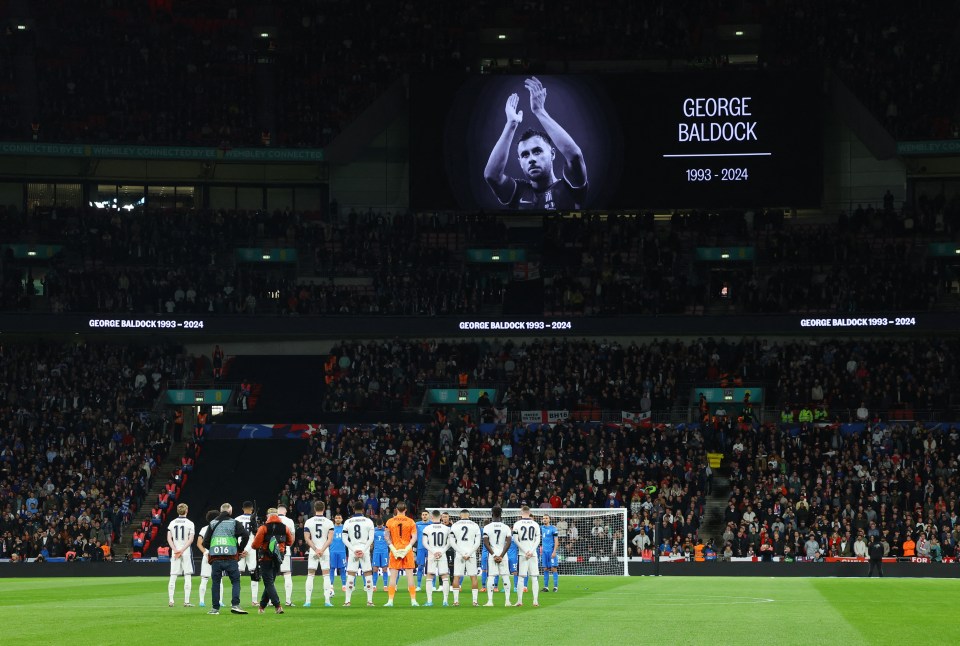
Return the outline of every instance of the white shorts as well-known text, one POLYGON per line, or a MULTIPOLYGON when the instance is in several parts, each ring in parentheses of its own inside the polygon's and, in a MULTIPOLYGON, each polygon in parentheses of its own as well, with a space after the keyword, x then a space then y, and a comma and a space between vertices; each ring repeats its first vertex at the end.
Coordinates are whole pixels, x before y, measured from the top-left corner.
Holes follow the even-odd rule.
POLYGON ((192 550, 187 548, 179 558, 175 558, 171 555, 171 575, 193 575, 193 569, 192 550))
POLYGON ((290 573, 292 569, 292 559, 290 550, 289 549, 285 551, 283 560, 281 561, 280 570, 279 570, 281 574, 290 573))
POLYGON ((369 552, 364 552, 363 556, 358 558, 351 552, 347 554, 346 565, 346 570, 348 573, 367 572, 372 572, 371 560, 371 556, 369 552))
POLYGON ((426 573, 429 575, 449 575, 449 567, 445 552, 440 559, 434 558, 432 552, 427 554, 426 565, 426 573))
POLYGON ((203 554, 201 558, 200 576, 208 579, 212 577, 212 565, 208 562, 207 555, 203 554))
POLYGON ((454 576, 459 577, 474 577, 479 576, 478 571, 478 558, 475 553, 469 560, 464 561, 460 554, 455 554, 454 559, 454 576))
POLYGON ((519 559, 518 576, 539 576, 539 566, 538 559, 536 554, 529 558, 525 557, 523 554, 519 554, 519 559))
POLYGON ((239 559, 238 563, 239 571, 242 573, 252 573, 256 569, 257 563, 257 551, 248 545, 246 556, 239 559))
POLYGON ((498 564, 493 555, 488 555, 488 578, 496 576, 509 576, 509 560, 506 554, 498 564))
POLYGON ((323 572, 328 572, 330 568, 330 557, 329 550, 325 550, 319 558, 314 550, 310 550, 308 557, 308 563, 307 567, 308 571, 314 571, 319 570, 323 572))

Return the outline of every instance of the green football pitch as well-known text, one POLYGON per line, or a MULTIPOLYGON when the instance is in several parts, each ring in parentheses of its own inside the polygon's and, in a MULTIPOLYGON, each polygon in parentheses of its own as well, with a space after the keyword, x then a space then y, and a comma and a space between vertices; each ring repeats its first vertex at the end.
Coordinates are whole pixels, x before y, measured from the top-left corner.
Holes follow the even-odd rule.
MULTIPOLYGON (((114 577, 108 578, 0 578, 0 644, 93 644, 209 644, 229 637, 229 644, 295 644, 307 633, 319 642, 334 641, 339 644, 462 644, 466 643, 551 644, 768 644, 854 644, 959 643, 960 631, 957 606, 960 601, 960 580, 703 577, 561 577, 559 593, 540 593, 540 608, 531 607, 532 594, 526 593, 523 608, 504 608, 502 592, 495 595, 496 607, 472 607, 469 591, 461 597, 462 607, 440 607, 440 594, 435 595, 433 608, 412 608, 405 592, 398 592, 396 608, 382 608, 387 594, 375 592, 376 608, 366 608, 364 591, 356 590, 352 608, 339 607, 344 597, 338 590, 334 608, 324 608, 319 584, 312 608, 291 607, 285 614, 235 616, 223 609, 221 616, 209 616, 210 594, 207 590, 207 608, 182 608, 182 579, 178 580, 176 607, 167 607, 167 578, 114 577)), ((296 577, 294 602, 302 601, 304 577, 296 577)), ((241 599, 248 605, 250 597, 244 578, 241 599)), ((198 577, 194 577, 193 602, 197 603, 198 577)))

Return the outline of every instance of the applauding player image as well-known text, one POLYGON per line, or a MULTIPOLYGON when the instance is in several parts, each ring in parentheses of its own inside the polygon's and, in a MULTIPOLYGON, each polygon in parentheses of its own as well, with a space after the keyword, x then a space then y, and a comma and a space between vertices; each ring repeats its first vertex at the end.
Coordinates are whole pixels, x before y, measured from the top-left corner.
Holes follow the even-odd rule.
POLYGON ((506 123, 491 152, 484 171, 484 179, 501 204, 509 209, 556 210, 573 210, 582 208, 587 192, 587 169, 581 149, 570 135, 546 110, 547 90, 538 78, 532 77, 525 80, 524 84, 529 94, 530 108, 544 130, 528 129, 520 135, 516 153, 524 178, 514 178, 506 175, 506 168, 515 134, 523 118, 523 110, 519 109, 520 99, 517 93, 509 95, 505 104, 506 123), (558 151, 564 161, 562 175, 558 179, 554 167, 558 151))

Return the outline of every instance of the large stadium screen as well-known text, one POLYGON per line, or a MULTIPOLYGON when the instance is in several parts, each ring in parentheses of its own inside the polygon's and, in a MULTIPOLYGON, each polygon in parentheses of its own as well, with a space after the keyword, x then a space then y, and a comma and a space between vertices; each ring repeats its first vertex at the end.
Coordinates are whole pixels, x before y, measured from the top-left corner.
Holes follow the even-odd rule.
POLYGON ((414 77, 411 89, 411 203, 417 209, 463 209, 493 211, 786 206, 815 206, 820 203, 822 178, 819 93, 812 76, 793 74, 741 71, 662 74, 414 77))

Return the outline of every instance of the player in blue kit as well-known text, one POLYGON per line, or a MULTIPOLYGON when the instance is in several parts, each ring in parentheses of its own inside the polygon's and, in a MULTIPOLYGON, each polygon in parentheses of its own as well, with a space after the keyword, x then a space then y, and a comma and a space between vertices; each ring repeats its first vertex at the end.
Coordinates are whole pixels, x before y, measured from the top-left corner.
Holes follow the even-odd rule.
POLYGON ((485 544, 481 543, 481 592, 485 592, 487 583, 488 573, 488 553, 485 544))
POLYGON ((541 552, 541 566, 544 572, 544 579, 542 591, 548 592, 548 579, 551 572, 553 573, 553 591, 558 592, 558 574, 557 539, 558 532, 557 527, 552 525, 550 517, 547 515, 542 516, 541 531, 541 537, 542 541, 541 552))
POLYGON ((388 574, 387 570, 388 566, 389 548, 386 539, 386 531, 382 517, 377 517, 375 521, 376 527, 374 534, 374 538, 372 556, 373 578, 373 586, 376 588, 378 577, 381 573, 384 580, 384 592, 386 589, 386 583, 388 579, 388 574))
POLYGON ((518 586, 518 572, 519 562, 518 547, 516 542, 511 542, 508 551, 508 559, 510 575, 513 577, 513 589, 519 591, 520 589, 518 586))
POLYGON ((428 549, 424 548, 423 537, 423 530, 431 525, 428 512, 425 509, 421 514, 421 520, 416 522, 417 536, 417 549, 416 554, 417 586, 416 591, 421 591, 423 576, 425 572, 428 549))
POLYGON ((334 519, 334 529, 333 540, 329 549, 330 555, 330 577, 331 583, 335 583, 335 573, 339 572, 342 584, 342 591, 346 590, 346 548, 342 540, 343 524, 343 517, 337 513, 334 519))

